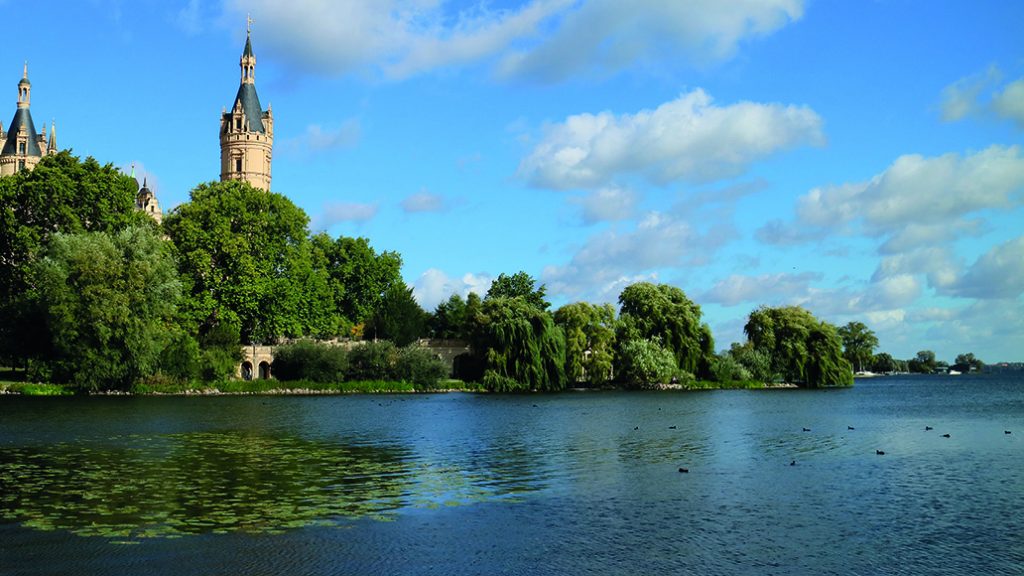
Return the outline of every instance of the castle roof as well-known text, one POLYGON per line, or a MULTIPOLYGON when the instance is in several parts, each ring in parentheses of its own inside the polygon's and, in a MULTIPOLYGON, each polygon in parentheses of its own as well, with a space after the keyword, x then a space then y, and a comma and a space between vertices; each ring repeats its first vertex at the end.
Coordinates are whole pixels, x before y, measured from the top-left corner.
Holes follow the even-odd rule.
POLYGON ((262 119, 263 113, 255 87, 252 83, 241 83, 233 105, 233 109, 240 104, 247 121, 249 131, 262 133, 266 132, 262 119))
POLYGON ((28 137, 27 140, 26 155, 42 157, 42 152, 37 141, 38 135, 35 129, 29 109, 27 108, 18 108, 8 128, 8 137, 0 155, 17 155, 17 134, 24 127, 28 137))
POLYGON ((243 52, 243 57, 250 57, 254 58, 254 54, 252 50, 250 37, 247 32, 247 37, 245 45, 243 52))

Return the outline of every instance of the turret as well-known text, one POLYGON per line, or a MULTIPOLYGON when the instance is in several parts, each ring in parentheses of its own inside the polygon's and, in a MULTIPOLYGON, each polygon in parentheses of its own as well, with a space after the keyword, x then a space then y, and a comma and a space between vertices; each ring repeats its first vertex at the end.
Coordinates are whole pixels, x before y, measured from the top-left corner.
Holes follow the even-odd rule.
POLYGON ((229 110, 222 111, 220 126, 221 160, 221 180, 242 180, 264 190, 270 190, 273 135, 273 121, 271 109, 262 110, 255 86, 255 74, 256 58, 252 49, 251 18, 248 22, 246 41, 239 61, 240 69, 240 84, 232 106, 229 110))

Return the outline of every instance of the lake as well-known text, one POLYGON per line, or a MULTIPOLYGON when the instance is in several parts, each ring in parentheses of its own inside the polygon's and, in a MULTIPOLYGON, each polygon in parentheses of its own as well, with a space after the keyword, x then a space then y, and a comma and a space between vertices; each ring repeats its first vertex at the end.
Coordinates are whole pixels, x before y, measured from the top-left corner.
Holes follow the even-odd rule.
POLYGON ((1016 373, 952 376, 903 376, 861 380, 851 389, 678 392, 584 392, 518 396, 463 394, 302 397, 125 397, 71 398, 0 397, 0 575, 364 574, 1024 574, 1024 378, 1016 373))

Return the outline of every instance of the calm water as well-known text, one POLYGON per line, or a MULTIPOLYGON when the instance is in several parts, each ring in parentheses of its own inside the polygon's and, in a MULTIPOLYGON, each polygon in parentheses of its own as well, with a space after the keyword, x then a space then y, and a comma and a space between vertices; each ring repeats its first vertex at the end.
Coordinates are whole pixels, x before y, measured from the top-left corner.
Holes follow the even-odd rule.
POLYGON ((204 398, 0 398, 0 574, 982 574, 1024 574, 1024 384, 1019 375, 864 379, 848 390, 721 391, 681 393, 577 393, 519 396, 474 395, 204 398))

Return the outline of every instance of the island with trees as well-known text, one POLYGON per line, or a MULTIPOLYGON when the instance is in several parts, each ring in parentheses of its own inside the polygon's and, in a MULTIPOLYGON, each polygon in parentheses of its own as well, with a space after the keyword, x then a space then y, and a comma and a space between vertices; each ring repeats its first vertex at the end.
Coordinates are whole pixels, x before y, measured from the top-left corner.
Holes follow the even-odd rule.
MULTIPOLYGON (((761 307, 751 312, 744 328, 746 340, 719 352, 699 306, 678 287, 641 281, 623 289, 617 305, 574 302, 552 310, 544 287, 525 272, 499 275, 484 296, 454 294, 430 313, 419 306, 401 275, 402 257, 394 251, 377 251, 367 239, 310 234, 308 216, 286 197, 236 180, 201 184, 159 224, 133 206, 138 183, 111 166, 64 152, 43 158, 35 169, 0 178, 0 366, 7 366, 4 391, 169 392, 190 390, 263 391, 298 387, 324 391, 425 391, 451 388, 499 392, 556 391, 578 386, 640 388, 757 387, 782 383, 804 387, 850 386, 856 373, 943 370, 929 350, 906 362, 875 351, 879 341, 863 322, 834 327, 799 306, 761 307), (236 378, 242 345, 275 345, 274 382, 243 382, 236 378), (417 343, 424 338, 462 341, 469 350, 455 360, 454 372, 417 343)), ((963 354, 950 367, 964 373, 984 367, 972 354, 963 354)))

